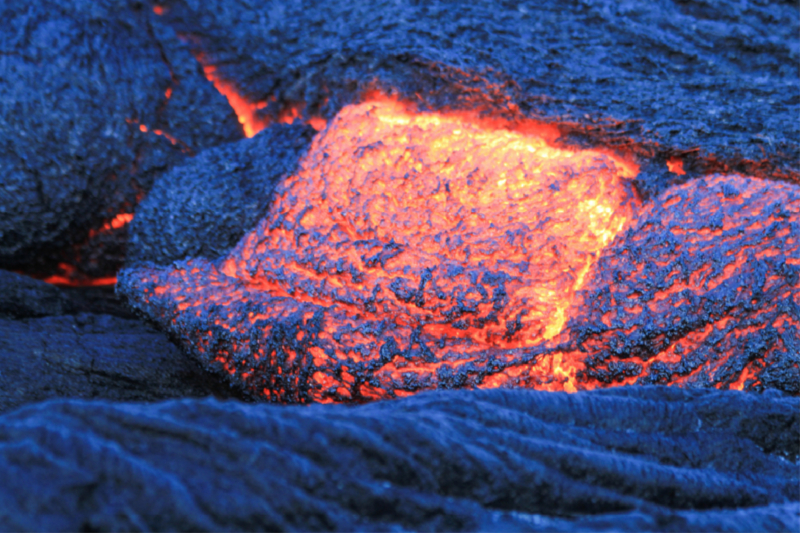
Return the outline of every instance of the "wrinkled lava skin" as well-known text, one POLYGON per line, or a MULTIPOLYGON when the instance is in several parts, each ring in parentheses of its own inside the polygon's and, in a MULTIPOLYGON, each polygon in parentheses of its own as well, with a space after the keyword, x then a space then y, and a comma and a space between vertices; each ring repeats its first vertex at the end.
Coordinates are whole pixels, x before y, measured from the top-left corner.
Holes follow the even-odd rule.
POLYGON ((713 177, 671 189, 641 212, 629 188, 636 169, 602 153, 554 148, 544 140, 548 130, 520 131, 475 117, 417 112, 386 98, 346 108, 312 145, 298 172, 280 185, 268 216, 226 257, 214 262, 198 258, 161 269, 145 266, 124 272, 120 287, 136 307, 172 331, 184 346, 251 396, 282 401, 349 401, 400 396, 428 388, 524 386, 568 391, 633 381, 644 371, 641 381, 725 387, 771 387, 797 393, 797 364, 791 356, 797 343, 798 186, 738 177, 713 177), (619 233, 635 217, 634 227, 619 233))
POLYGON ((691 167, 703 174, 722 171, 773 177, 788 170, 796 181, 800 167, 800 87, 797 74, 800 9, 792 2, 705 0, 692 1, 656 0, 642 3, 611 0, 520 1, 420 2, 386 0, 259 2, 248 0, 157 0, 164 7, 162 19, 181 34, 193 36, 192 47, 216 68, 216 75, 236 86, 241 94, 253 102, 278 99, 260 111, 266 116, 274 116, 286 105, 305 101, 307 113, 320 113, 329 120, 345 105, 357 101, 359 91, 374 86, 436 109, 474 106, 514 110, 555 123, 574 140, 612 146, 645 143, 654 154, 685 151, 691 167))
POLYGON ((596 264, 585 289, 579 295, 568 330, 581 350, 572 356, 585 360, 587 368, 581 374, 586 381, 607 384, 632 383, 657 383, 756 389, 775 388, 796 394, 800 393, 800 247, 800 187, 738 176, 711 176, 671 188, 641 212, 636 223, 617 239, 596 264))
POLYGON ((797 459, 800 448, 800 400, 775 393, 747 394, 736 391, 683 390, 672 387, 633 387, 568 394, 525 390, 437 391, 395 401, 361 405, 274 406, 191 399, 145 404, 68 400, 52 401, 0 415, 0 490, 5 507, 0 515, 0 528, 12 531, 231 531, 622 531, 735 531, 796 531, 800 493, 797 459))

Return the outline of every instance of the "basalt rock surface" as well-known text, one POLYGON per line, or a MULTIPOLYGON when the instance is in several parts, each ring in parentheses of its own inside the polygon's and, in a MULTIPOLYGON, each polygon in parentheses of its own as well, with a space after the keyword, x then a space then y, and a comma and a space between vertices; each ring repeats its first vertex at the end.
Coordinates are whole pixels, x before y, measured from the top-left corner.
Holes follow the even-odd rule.
POLYGON ((111 222, 119 215, 129 217, 152 183, 153 177, 187 156, 206 147, 242 138, 242 130, 225 99, 214 90, 172 29, 152 20, 149 5, 136 1, 44 1, 2 4, 0 31, 0 98, 3 102, 0 127, 0 267, 45 276, 57 271, 59 262, 89 278, 113 275, 125 258, 126 225, 111 222))
POLYGON ((159 0, 166 22, 188 38, 195 52, 216 68, 216 75, 233 83, 241 93, 256 102, 277 99, 262 111, 273 116, 288 102, 306 102, 306 113, 331 117, 363 90, 378 87, 434 107, 499 107, 559 122, 572 139, 623 145, 643 142, 651 155, 684 151, 690 166, 700 171, 732 169, 751 174, 776 168, 797 176, 800 157, 800 127, 795 119, 800 113, 800 86, 797 82, 798 40, 800 13, 795 3, 707 0, 692 3, 664 0, 640 4, 601 0, 573 0, 556 4, 536 2, 498 3, 490 0, 458 3, 373 1, 338 3, 323 2, 255 3, 248 0, 159 0))
POLYGON ((439 392, 352 408, 344 406, 281 407, 202 400, 171 401, 153 405, 113 404, 106 402, 52 401, 0 416, 0 494, 5 504, 0 510, 0 528, 16 530, 327 530, 690 531, 793 531, 798 526, 798 461, 799 400, 780 395, 638 387, 571 394, 528 391, 439 392))
POLYGON ((229 249, 264 216, 272 198, 273 189, 280 180, 293 172, 314 132, 309 126, 274 124, 253 138, 211 149, 186 161, 158 178, 149 194, 139 207, 131 227, 131 238, 128 249, 128 260, 130 264, 146 261, 162 264, 191 257, 217 258, 229 249))
MULTIPOLYGON (((800 85, 798 77, 800 10, 795 2, 657 1, 639 5, 609 0, 544 3, 254 2, 247 0, 40 0, 0 4, 0 267, 45 277, 56 272, 110 277, 125 260, 129 230, 133 228, 131 263, 168 265, 173 260, 216 261, 268 211, 274 185, 293 172, 310 138, 305 126, 273 126, 244 143, 240 121, 209 75, 232 86, 267 122, 286 117, 286 109, 327 120, 377 89, 428 110, 467 109, 537 119, 557 126, 563 144, 610 148, 639 157, 640 173, 632 184, 643 207, 637 227, 600 256, 568 330, 570 340, 528 351, 529 359, 572 350, 588 363, 583 377, 603 384, 672 383, 673 387, 639 386, 568 394, 526 390, 442 391, 367 405, 274 406, 197 397, 238 395, 120 303, 109 288, 60 289, 0 270, 0 530, 233 530, 786 531, 800 528, 798 421, 798 394, 797 195, 761 204, 754 217, 742 196, 798 177, 800 156, 800 85), (746 177, 747 187, 695 179, 732 170, 746 177), (695 207, 716 194, 724 204, 720 214, 704 218, 695 207), (750 393, 699 389, 716 383, 748 389, 750 393), (628 297, 643 298, 649 312, 634 309, 628 297), (682 161, 686 174, 670 171, 674 157, 682 161), (653 252, 661 264, 649 266, 642 256, 653 252), (725 216, 741 216, 737 227, 726 227, 725 216), (676 223, 679 213, 691 213, 692 224, 676 223), (694 268, 705 257, 712 270, 694 268)), ((441 375, 443 383, 459 385, 469 371, 441 375)), ((413 304, 415 285, 396 287, 413 304)))
POLYGON ((17 319, 53 315, 60 315, 72 310, 72 305, 67 296, 57 287, 29 277, 0 269, 0 318, 6 318, 17 319))
POLYGON ((799 186, 734 176, 711 176, 670 188, 642 211, 637 221, 606 250, 589 275, 586 287, 581 291, 567 329, 579 350, 574 354, 587 364, 582 376, 587 382, 599 381, 606 384, 628 382, 674 384, 701 387, 713 386, 755 390, 774 388, 794 394, 800 394, 800 273, 800 190, 799 186))
POLYGON ((126 401, 153 401, 165 399, 229 394, 168 340, 164 334, 138 320, 107 290, 98 289, 62 290, 40 281, 0 270, 0 412, 6 412, 24 405, 54 398, 73 398, 126 401))

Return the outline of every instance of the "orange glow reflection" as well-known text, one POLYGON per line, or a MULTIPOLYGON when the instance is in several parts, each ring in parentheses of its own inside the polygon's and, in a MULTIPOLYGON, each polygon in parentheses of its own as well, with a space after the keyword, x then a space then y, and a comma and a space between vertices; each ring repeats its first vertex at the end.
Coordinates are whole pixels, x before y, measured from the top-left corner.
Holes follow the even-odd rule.
POLYGON ((74 266, 61 262, 58 266, 59 273, 43 279, 44 282, 60 286, 79 287, 86 287, 107 286, 114 285, 117 280, 116 276, 112 276, 99 278, 88 278, 81 275, 74 266))

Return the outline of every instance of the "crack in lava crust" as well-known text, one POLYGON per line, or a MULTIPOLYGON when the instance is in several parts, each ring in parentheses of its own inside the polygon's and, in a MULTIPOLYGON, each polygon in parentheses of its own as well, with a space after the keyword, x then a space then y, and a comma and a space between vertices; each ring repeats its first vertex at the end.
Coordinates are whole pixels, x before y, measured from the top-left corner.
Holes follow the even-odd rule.
MULTIPOLYGON (((546 141, 554 132, 543 126, 519 126, 462 114, 418 113, 399 102, 384 98, 344 108, 330 126, 315 139, 298 172, 280 185, 267 216, 226 257, 214 262, 197 258, 160 269, 144 267, 126 271, 123 289, 136 306, 175 332, 184 345, 253 396, 282 401, 346 401, 400 396, 427 388, 492 386, 491 375, 528 376, 541 346, 561 333, 575 294, 598 255, 630 221, 637 207, 629 188, 635 167, 599 151, 558 149, 546 141)), ((544 387, 555 369, 549 367, 541 383, 544 387)))

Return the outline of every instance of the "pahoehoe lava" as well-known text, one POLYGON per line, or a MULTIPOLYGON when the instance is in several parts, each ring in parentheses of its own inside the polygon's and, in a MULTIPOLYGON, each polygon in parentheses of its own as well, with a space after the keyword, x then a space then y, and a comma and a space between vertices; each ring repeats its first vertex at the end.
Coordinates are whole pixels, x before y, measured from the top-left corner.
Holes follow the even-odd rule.
POLYGON ((160 269, 144 266, 123 272, 119 288, 137 308, 171 331, 186 349, 251 397, 283 401, 347 401, 394 397, 432 388, 520 386, 566 391, 635 382, 675 383, 722 387, 771 387, 798 393, 798 367, 790 352, 797 342, 798 291, 800 186, 733 176, 715 176, 674 187, 642 209, 631 188, 637 165, 598 151, 557 148, 548 139, 557 136, 549 127, 529 122, 511 123, 471 114, 420 112, 398 101, 374 95, 362 104, 346 107, 313 143, 295 174, 281 182, 267 216, 225 258, 190 260, 160 269), (584 310, 572 302, 587 282, 584 310))
POLYGON ((795 531, 800 523, 798 426, 800 422, 800 256, 800 120, 800 6, 795 2, 700 0, 518 2, 205 0, 34 0, 0 5, 0 269, 0 353, 0 530, 795 531))

